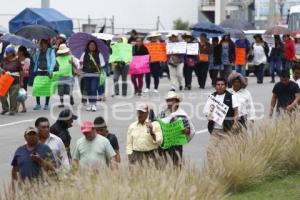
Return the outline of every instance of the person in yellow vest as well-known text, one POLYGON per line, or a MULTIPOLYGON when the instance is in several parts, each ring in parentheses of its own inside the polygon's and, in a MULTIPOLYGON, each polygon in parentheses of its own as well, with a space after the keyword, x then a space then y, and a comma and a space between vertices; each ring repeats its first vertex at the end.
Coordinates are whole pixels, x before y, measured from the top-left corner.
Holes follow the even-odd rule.
POLYGON ((57 52, 56 62, 57 60, 58 69, 59 69, 57 73, 59 77, 58 86, 58 94, 60 98, 61 105, 59 105, 60 109, 64 107, 64 95, 69 95, 70 97, 70 104, 74 106, 74 97, 73 99, 72 93, 74 82, 74 72, 73 67, 76 68, 74 63, 73 58, 70 52, 70 49, 65 45, 67 44, 61 44, 57 52))

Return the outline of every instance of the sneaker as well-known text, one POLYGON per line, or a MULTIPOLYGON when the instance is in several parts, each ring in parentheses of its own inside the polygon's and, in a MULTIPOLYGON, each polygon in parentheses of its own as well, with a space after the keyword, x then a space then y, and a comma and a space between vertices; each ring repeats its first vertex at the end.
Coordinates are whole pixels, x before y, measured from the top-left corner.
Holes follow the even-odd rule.
POLYGON ((91 110, 94 112, 98 111, 97 110, 96 105, 92 105, 91 110))
POLYGON ((49 109, 49 106, 48 105, 44 105, 44 108, 42 109, 47 110, 49 109))
POLYGON ((41 105, 37 104, 33 107, 33 110, 41 110, 41 105))
POLYGON ((153 92, 157 94, 158 92, 157 88, 156 90, 155 88, 153 92))
POLYGON ((147 87, 144 91, 144 93, 148 93, 149 91, 149 89, 147 87))
POLYGON ((91 111, 92 110, 92 106, 91 105, 87 105, 86 110, 87 111, 91 111))

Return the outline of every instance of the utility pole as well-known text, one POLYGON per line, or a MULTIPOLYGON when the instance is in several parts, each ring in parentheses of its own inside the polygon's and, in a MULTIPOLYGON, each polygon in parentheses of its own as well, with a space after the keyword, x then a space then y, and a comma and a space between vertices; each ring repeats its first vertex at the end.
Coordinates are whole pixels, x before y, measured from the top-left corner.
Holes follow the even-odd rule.
POLYGON ((158 16, 157 18, 156 27, 157 32, 159 30, 160 22, 160 16, 158 16))
POLYGON ((275 0, 269 0, 269 12, 268 23, 268 27, 273 27, 275 25, 276 11, 276 5, 275 0))
POLYGON ((111 23, 112 34, 115 34, 115 18, 116 17, 112 16, 111 23))
POLYGON ((226 8, 227 0, 215 0, 215 24, 220 24, 224 19, 225 21, 226 15, 226 8))

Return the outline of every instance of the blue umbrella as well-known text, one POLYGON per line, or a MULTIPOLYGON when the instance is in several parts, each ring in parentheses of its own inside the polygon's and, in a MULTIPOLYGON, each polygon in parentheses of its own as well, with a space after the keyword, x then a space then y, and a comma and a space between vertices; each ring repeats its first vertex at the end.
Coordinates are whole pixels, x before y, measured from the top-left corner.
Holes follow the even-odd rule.
POLYGON ((6 34, 0 37, 0 41, 5 42, 6 42, 17 45, 23 46, 27 48, 38 48, 38 45, 27 39, 23 37, 11 34, 6 34))
POLYGON ((229 28, 224 28, 225 32, 225 34, 227 34, 231 36, 233 38, 240 38, 241 36, 245 36, 244 32, 241 30, 229 28))
POLYGON ((199 37, 202 33, 204 33, 209 37, 217 37, 224 34, 225 32, 225 30, 221 27, 210 22, 201 22, 196 24, 190 28, 193 32, 192 31, 193 36, 199 37))
POLYGON ((221 22, 220 26, 224 28, 229 28, 241 30, 255 30, 255 26, 250 22, 245 20, 239 19, 227 19, 222 22, 221 22))

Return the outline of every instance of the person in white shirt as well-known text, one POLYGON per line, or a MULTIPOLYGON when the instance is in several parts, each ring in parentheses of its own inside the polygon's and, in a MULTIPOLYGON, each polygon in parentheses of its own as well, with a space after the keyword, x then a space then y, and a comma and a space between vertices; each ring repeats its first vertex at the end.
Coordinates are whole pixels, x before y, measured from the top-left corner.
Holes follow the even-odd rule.
POLYGON ((49 146, 53 154, 57 168, 63 170, 70 170, 70 164, 66 149, 65 148, 64 144, 61 139, 53 134, 50 133, 50 124, 48 119, 44 117, 39 117, 35 122, 35 126, 38 130, 39 134, 39 142, 49 146))
POLYGON ((300 89, 300 63, 296 64, 294 64, 293 69, 293 74, 291 76, 290 80, 298 84, 298 85, 300 89))
POLYGON ((234 72, 229 76, 228 81, 232 87, 228 91, 235 95, 239 104, 239 125, 241 125, 246 128, 247 126, 247 121, 251 119, 251 121, 255 119, 255 110, 251 93, 246 89, 247 85, 247 79, 244 77, 239 73, 234 72))

